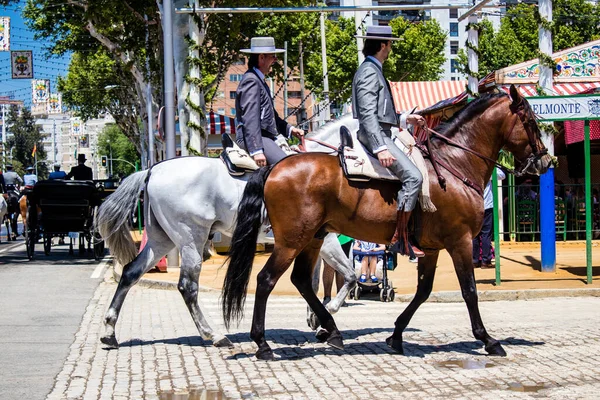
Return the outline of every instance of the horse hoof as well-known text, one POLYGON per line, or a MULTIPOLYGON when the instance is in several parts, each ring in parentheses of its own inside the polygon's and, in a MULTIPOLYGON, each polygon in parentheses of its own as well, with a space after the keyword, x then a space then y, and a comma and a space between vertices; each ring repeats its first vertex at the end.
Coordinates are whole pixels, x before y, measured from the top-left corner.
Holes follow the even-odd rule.
POLYGON ((314 331, 315 331, 319 328, 320 324, 320 322, 316 315, 316 314, 311 311, 308 317, 307 318, 307 323, 310 328, 314 331))
POLYGON ((330 335, 328 331, 322 328, 316 333, 316 338, 318 342, 323 343, 327 341, 327 339, 330 335))
POLYGON ((506 357, 507 355, 506 351, 504 350, 499 341, 495 340, 485 347, 485 349, 490 356, 497 356, 506 357))
POLYGON ((230 348, 235 346, 233 344, 227 337, 223 337, 223 338, 214 342, 213 341, 213 346, 218 347, 226 347, 230 348))
POLYGON ((343 350, 344 348, 342 337, 339 331, 333 331, 335 332, 331 333, 327 339, 327 344, 339 350, 343 350))
POLYGON ((402 340, 394 339, 392 335, 390 337, 386 339, 386 344, 400 354, 404 355, 403 346, 402 340))
POLYGON ((102 343, 112 348, 118 348, 119 346, 115 336, 113 335, 111 336, 105 336, 100 339, 102 343))
POLYGON ((322 304, 325 306, 330 302, 331 302, 331 297, 324 297, 322 304))
POLYGON ((273 353, 271 349, 270 348, 266 348, 264 349, 260 349, 255 353, 256 357, 258 360, 267 361, 273 361, 275 358, 273 353))

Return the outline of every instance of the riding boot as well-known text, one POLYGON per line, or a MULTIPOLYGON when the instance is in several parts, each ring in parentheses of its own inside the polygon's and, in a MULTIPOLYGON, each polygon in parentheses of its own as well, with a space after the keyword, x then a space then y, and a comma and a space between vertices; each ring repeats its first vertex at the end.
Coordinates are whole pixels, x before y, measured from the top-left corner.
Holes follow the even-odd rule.
POLYGON ((408 223, 410 219, 411 211, 398 211, 397 213, 397 218, 396 229, 391 242, 391 247, 388 249, 392 252, 399 253, 402 255, 407 255, 412 258, 417 257, 423 257, 425 253, 409 242, 408 233, 408 223))

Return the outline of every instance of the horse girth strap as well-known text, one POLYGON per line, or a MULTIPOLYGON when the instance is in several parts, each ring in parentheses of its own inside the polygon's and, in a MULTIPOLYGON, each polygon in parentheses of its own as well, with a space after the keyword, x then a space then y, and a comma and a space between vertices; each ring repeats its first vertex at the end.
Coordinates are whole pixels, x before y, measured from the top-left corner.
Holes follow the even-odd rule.
POLYGON ((421 144, 417 144, 417 147, 422 151, 423 155, 431 160, 432 164, 437 175, 440 186, 443 190, 446 190, 446 180, 441 174, 438 169, 437 164, 441 165, 441 166, 466 185, 474 190, 483 198, 484 193, 483 188, 474 182, 470 179, 464 176, 455 169, 448 164, 440 160, 436 159, 432 152, 426 147, 421 144))

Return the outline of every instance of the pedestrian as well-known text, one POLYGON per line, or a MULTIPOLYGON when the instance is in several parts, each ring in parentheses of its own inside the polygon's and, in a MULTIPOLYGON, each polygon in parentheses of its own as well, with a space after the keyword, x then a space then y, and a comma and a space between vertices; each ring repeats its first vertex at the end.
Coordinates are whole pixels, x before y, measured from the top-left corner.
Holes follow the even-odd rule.
POLYGON ((26 168, 26 173, 23 178, 25 188, 26 187, 32 187, 37 183, 38 179, 38 178, 34 171, 34 167, 30 166, 26 168))
POLYGON ((61 166, 61 164, 59 163, 55 163, 53 167, 54 171, 49 174, 49 179, 52 180, 60 180, 65 179, 67 175, 66 172, 60 170, 61 166))
MULTIPOLYGON (((492 244, 491 246, 493 227, 493 205, 492 180, 490 179, 484 190, 484 214, 483 225, 480 232, 473 240, 473 247, 472 251, 473 255, 473 264, 474 268, 495 268, 491 265, 492 249, 492 244)), ((497 176, 499 180, 505 179, 505 174, 501 169, 497 168, 497 176)))
POLYGON ((402 128, 406 128, 407 124, 418 125, 424 125, 425 121, 421 115, 405 113, 398 120, 389 83, 384 77, 382 67, 392 49, 392 41, 401 39, 393 37, 391 26, 368 26, 365 36, 360 35, 356 37, 367 39, 364 43, 363 52, 365 59, 358 69, 353 79, 352 90, 353 117, 359 120, 358 140, 378 159, 382 166, 387 168, 399 178, 402 183, 397 195, 397 214, 396 229, 391 242, 390 251, 404 255, 421 257, 425 254, 413 244, 409 243, 408 223, 412 212, 416 205, 423 180, 421 173, 408 157, 393 143, 391 136, 391 128, 398 125, 402 128))
POLYGON ((73 178, 75 180, 93 180, 93 173, 91 168, 85 165, 86 158, 85 154, 78 154, 78 165, 71 168, 70 172, 66 175, 65 179, 69 179, 73 178))
MULTIPOLYGON (((376 268, 378 260, 383 257, 379 256, 362 255, 361 266, 361 274, 359 280, 360 283, 367 283, 367 277, 370 276, 371 283, 378 283, 378 279, 376 276, 376 268)), ((385 245, 381 244, 373 243, 364 241, 356 240, 353 249, 364 253, 377 252, 385 250, 385 245)))
POLYGON ((271 37, 253 37, 250 49, 242 49, 241 51, 249 54, 248 68, 238 86, 235 101, 237 123, 236 128, 237 136, 236 140, 238 145, 247 151, 259 167, 274 164, 285 157, 286 153, 275 143, 278 133, 288 138, 292 135, 301 138, 304 134, 303 130, 293 127, 280 118, 274 107, 269 88, 265 81, 265 77, 270 73, 272 65, 277 61, 276 54, 286 50, 275 48, 275 40, 271 37))

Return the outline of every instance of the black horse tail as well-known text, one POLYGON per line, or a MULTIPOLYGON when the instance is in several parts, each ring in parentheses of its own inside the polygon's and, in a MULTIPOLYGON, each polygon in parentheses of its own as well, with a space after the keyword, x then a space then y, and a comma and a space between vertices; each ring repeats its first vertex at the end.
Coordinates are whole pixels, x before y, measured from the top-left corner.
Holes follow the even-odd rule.
POLYGON ((248 284, 255 254, 257 241, 262 220, 262 212, 264 200, 264 190, 265 182, 273 166, 261 168, 252 174, 245 187, 238 210, 236 226, 232 237, 229 256, 225 262, 229 264, 223 285, 222 296, 222 306, 224 322, 228 330, 232 319, 239 321, 243 316, 243 309, 246 297, 248 284))

